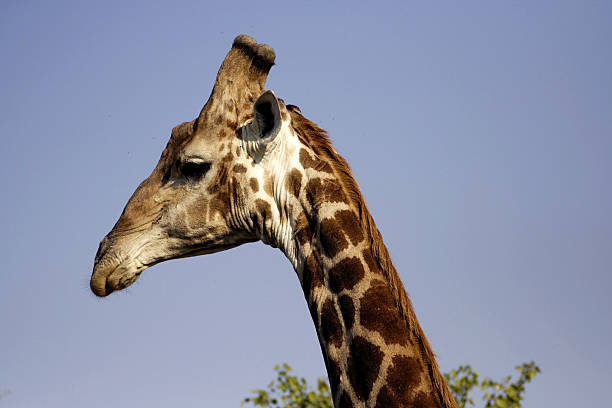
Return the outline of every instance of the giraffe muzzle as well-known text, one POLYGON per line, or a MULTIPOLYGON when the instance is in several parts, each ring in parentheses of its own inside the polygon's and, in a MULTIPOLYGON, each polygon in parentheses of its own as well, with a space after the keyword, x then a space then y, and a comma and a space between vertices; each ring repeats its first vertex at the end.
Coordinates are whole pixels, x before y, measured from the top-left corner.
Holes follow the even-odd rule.
POLYGON ((114 292, 125 288, 129 286, 137 280, 143 270, 147 268, 147 266, 143 265, 139 267, 130 262, 126 264, 102 266, 95 265, 90 281, 90 287, 93 293, 99 297, 105 297, 114 292))
POLYGON ((137 280, 141 272, 153 264, 143 264, 139 259, 139 256, 129 256, 126 252, 122 250, 107 236, 101 242, 95 260, 93 270, 90 281, 90 287, 95 296, 104 297, 115 291, 123 289, 127 287, 137 280))

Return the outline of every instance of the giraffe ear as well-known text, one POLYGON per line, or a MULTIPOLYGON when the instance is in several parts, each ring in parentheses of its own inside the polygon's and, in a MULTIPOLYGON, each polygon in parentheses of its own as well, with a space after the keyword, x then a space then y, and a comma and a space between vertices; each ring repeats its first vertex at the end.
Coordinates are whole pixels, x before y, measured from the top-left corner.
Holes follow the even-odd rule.
POLYGON ((279 132, 281 124, 280 109, 278 100, 272 91, 266 91, 256 100, 253 106, 254 117, 253 124, 257 126, 253 129, 260 140, 268 142, 272 140, 279 132))
POLYGON ((246 133, 242 136, 249 154, 257 163, 261 160, 266 150, 267 145, 276 137, 280 130, 281 126, 281 119, 279 102, 275 95, 272 91, 265 91, 253 104, 254 119, 245 127, 246 133))

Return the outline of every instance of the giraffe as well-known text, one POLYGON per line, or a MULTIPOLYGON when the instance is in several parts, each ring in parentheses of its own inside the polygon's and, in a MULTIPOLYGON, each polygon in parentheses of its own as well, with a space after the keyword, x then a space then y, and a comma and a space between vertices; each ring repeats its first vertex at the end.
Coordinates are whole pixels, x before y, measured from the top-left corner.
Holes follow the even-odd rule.
POLYGON ((132 284, 146 268, 165 260, 211 253, 259 240, 282 251, 291 263, 298 277, 317 333, 329 378, 335 408, 457 407, 437 366, 434 354, 418 322, 409 299, 348 165, 335 149, 325 131, 303 116, 298 106, 287 105, 270 90, 265 90, 265 81, 275 59, 273 48, 240 34, 234 41, 218 72, 211 95, 196 119, 176 126, 151 175, 138 186, 112 230, 101 240, 89 285, 94 294, 103 297, 132 284))

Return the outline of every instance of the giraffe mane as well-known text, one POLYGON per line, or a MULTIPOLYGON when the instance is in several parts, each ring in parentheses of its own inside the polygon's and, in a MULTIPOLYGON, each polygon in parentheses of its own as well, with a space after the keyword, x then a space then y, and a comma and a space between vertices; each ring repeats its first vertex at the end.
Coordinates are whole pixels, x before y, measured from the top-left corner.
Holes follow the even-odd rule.
POLYGON ((444 407, 456 407, 456 403, 449 390, 437 364, 434 353, 418 322, 409 297, 392 262, 381 235, 371 215, 349 166, 345 159, 336 152, 326 131, 304 117, 298 107, 293 105, 286 105, 291 117, 291 125, 300 142, 309 147, 322 160, 330 165, 353 206, 357 209, 362 228, 369 238, 371 251, 374 258, 386 277, 401 316, 412 334, 418 341, 421 351, 427 361, 429 374, 440 400, 444 407))

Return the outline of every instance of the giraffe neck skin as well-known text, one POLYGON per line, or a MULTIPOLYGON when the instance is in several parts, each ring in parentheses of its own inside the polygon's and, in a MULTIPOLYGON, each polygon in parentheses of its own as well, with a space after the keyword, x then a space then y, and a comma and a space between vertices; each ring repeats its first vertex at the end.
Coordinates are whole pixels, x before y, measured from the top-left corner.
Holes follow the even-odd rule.
POLYGON ((385 272, 375 258, 370 237, 362 226, 362 217, 369 216, 366 208, 357 209, 349 197, 349 193, 332 165, 315 154, 310 147, 300 143, 290 125, 283 124, 284 137, 277 138, 279 144, 271 149, 270 157, 262 157, 262 164, 270 166, 270 171, 263 175, 263 189, 271 199, 258 200, 256 216, 244 221, 248 228, 258 233, 263 242, 279 248, 291 262, 299 278, 318 335, 330 381, 335 407, 440 407, 449 405, 435 387, 431 376, 432 364, 437 371, 435 361, 428 361, 420 339, 415 336, 402 316, 385 272))

